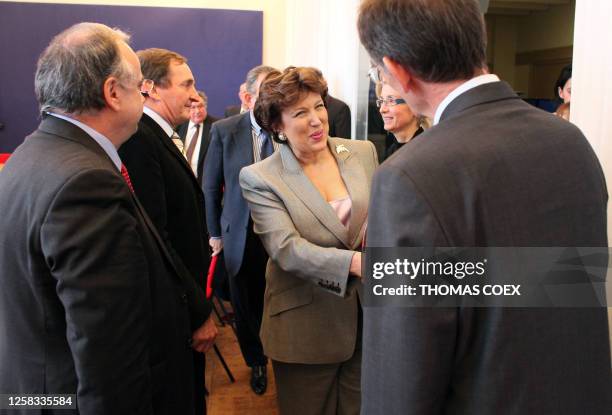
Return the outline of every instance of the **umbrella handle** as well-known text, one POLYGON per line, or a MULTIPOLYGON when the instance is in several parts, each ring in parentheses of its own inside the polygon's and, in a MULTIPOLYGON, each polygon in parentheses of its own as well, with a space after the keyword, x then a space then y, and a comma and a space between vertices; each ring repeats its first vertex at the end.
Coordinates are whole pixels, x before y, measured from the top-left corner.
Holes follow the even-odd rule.
POLYGON ((212 257, 208 272, 206 284, 206 298, 209 299, 211 298, 213 291, 212 284, 216 267, 218 257, 217 255, 212 257))

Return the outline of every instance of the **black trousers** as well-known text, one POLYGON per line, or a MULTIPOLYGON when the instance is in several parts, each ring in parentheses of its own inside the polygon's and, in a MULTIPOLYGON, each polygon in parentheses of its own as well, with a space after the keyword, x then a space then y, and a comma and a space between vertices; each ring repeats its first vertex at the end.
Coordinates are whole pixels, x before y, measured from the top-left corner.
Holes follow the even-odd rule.
POLYGON ((235 315, 238 341, 243 356, 247 365, 251 367, 267 364, 267 358, 264 354, 259 334, 262 318, 265 287, 265 272, 268 256, 259 238, 252 230, 252 222, 249 221, 245 251, 241 267, 237 274, 229 278, 231 300, 235 315))
POLYGON ((194 388, 195 410, 195 415, 206 415, 205 386, 205 354, 194 351, 194 388))

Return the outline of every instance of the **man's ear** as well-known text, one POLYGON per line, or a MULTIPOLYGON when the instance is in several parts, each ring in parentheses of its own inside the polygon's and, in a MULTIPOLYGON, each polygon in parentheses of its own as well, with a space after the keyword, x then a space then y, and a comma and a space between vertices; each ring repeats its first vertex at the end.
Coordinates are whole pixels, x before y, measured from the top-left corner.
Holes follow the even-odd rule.
POLYGON ((253 95, 251 93, 247 92, 246 91, 244 95, 245 103, 249 108, 251 107, 251 103, 253 99, 253 95))
POLYGON ((413 81, 413 78, 411 73, 399 63, 391 58, 385 56, 383 59, 383 63, 387 70, 389 75, 390 75, 395 79, 396 85, 400 87, 400 92, 406 93, 411 89, 411 85, 413 81))
POLYGON ((124 91, 120 91, 120 85, 118 79, 110 75, 105 81, 103 85, 103 93, 104 99, 108 107, 118 112, 121 108, 120 101, 121 93, 124 91))
POLYGON ((154 84, 153 86, 147 95, 147 99, 152 99, 156 101, 159 101, 161 98, 159 94, 158 86, 154 84))

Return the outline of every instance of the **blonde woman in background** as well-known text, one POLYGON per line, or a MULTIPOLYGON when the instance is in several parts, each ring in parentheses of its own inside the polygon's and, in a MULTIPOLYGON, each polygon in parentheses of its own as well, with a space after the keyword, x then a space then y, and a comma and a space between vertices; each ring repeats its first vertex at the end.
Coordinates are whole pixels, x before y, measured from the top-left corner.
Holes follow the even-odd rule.
POLYGON ((377 94, 378 98, 376 104, 383 119, 385 130, 393 135, 393 141, 387 147, 385 153, 385 159, 389 157, 406 143, 423 132, 427 121, 422 117, 416 116, 397 92, 389 85, 385 83, 379 83, 377 86, 377 94))

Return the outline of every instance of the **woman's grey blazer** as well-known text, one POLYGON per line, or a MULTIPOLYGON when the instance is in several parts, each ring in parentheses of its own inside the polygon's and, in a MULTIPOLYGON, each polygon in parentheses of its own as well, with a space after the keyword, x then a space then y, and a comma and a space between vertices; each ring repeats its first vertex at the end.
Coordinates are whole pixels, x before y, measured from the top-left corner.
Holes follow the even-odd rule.
POLYGON ((371 179, 378 162, 374 145, 368 141, 349 140, 329 137, 328 145, 338 164, 339 169, 352 201, 350 220, 348 228, 341 223, 335 212, 306 176, 289 146, 284 144, 280 150, 265 160, 241 169, 240 181, 244 197, 249 203, 255 231, 260 237, 270 257, 267 266, 265 300, 260 334, 266 355, 275 360, 291 363, 322 364, 342 362, 349 359, 354 352, 357 336, 360 281, 348 276, 353 250, 359 249, 366 223, 371 179))

